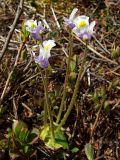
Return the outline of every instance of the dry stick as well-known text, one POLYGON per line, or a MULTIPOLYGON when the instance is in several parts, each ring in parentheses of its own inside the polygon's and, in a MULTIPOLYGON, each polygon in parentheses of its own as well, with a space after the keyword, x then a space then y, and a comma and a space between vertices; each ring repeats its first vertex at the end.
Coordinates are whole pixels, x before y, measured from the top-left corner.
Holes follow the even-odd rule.
MULTIPOLYGON (((98 56, 102 58, 106 61, 112 64, 118 64, 118 63, 102 55, 93 48, 92 46, 88 45, 87 44, 87 48, 97 55, 98 56)), ((84 42, 79 38, 75 35, 73 34, 74 37, 83 44, 86 45, 85 42, 84 42)))
POLYGON ((60 25, 55 14, 54 10, 52 6, 52 5, 51 3, 51 7, 50 7, 54 18, 56 22, 56 24, 59 30, 61 29, 60 25))
POLYGON ((41 75, 40 71, 39 73, 36 74, 28 78, 20 83, 20 85, 22 85, 27 82, 36 77, 39 75, 41 75))
POLYGON ((10 42, 10 38, 11 38, 17 23, 21 15, 23 7, 23 4, 24 0, 21 0, 18 6, 18 7, 14 21, 10 30, 7 37, 4 45, 0 55, 0 60, 2 60, 2 58, 6 51, 9 43, 10 42))
POLYGON ((95 36, 93 36, 94 39, 99 45, 106 53, 111 54, 107 49, 108 48, 106 48, 99 42, 95 36))
POLYGON ((91 139, 93 136, 93 134, 96 128, 98 120, 99 120, 99 117, 103 106, 103 102, 105 101, 103 101, 97 113, 97 115, 95 121, 91 130, 91 139))
POLYGON ((1 105, 3 100, 6 93, 6 91, 10 81, 10 77, 11 78, 15 68, 17 65, 17 61, 18 63, 19 56, 22 50, 25 43, 25 40, 21 45, 19 49, 18 54, 17 54, 15 62, 12 70, 9 74, 4 88, 2 94, 0 98, 0 105, 1 105))
POLYGON ((18 120, 18 116, 17 113, 18 107, 17 107, 15 102, 15 98, 13 96, 13 109, 14 115, 16 120, 18 120))
POLYGON ((33 58, 32 59, 33 56, 31 52, 30 50, 30 55, 31 53, 30 57, 31 55, 30 60, 26 66, 23 71, 24 72, 28 69, 32 62, 33 58))

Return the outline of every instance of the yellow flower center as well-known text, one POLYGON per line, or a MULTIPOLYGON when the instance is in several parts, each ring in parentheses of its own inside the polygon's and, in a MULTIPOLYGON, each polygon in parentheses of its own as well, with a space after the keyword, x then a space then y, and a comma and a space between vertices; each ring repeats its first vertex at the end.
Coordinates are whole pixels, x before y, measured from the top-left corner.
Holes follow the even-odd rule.
POLYGON ((84 27, 88 24, 83 20, 80 20, 80 21, 77 25, 78 28, 84 27))
POLYGON ((32 29, 36 27, 36 24, 32 23, 30 23, 30 28, 32 29))
POLYGON ((47 51, 51 48, 51 44, 50 46, 49 44, 45 46, 45 50, 47 51))

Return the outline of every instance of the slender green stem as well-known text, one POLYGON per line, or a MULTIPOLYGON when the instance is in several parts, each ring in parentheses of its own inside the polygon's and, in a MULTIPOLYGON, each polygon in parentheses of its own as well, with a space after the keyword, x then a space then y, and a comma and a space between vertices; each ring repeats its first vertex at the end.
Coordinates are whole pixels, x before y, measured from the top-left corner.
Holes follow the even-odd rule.
POLYGON ((71 101, 68 107, 67 111, 64 116, 59 125, 58 126, 57 131, 61 129, 61 128, 65 123, 73 107, 76 100, 77 94, 79 87, 80 79, 81 79, 84 68, 85 62, 86 62, 87 50, 87 43, 86 46, 84 54, 81 65, 78 75, 76 82, 75 87, 71 101))
POLYGON ((52 138, 53 141, 55 141, 54 129, 53 120, 51 113, 51 109, 49 104, 48 93, 48 76, 47 69, 45 69, 45 79, 44 84, 45 96, 46 102, 48 113, 49 118, 50 122, 50 126, 52 138))
MULTIPOLYGON (((44 125, 48 124, 47 123, 47 108, 46 99, 45 97, 44 110, 44 125)), ((40 72, 43 84, 44 85, 46 84, 43 82, 45 82, 45 78, 41 69, 39 65, 37 63, 37 66, 40 72)), ((46 87, 44 87, 44 88, 45 88, 46 87)))
MULTIPOLYGON (((47 77, 48 73, 47 75, 47 69, 45 69, 45 78, 44 76, 40 67, 39 66, 39 70, 40 70, 43 83, 44 86, 45 96, 46 105, 44 105, 45 111, 46 112, 47 110, 50 123, 50 127, 51 131, 52 140, 55 141, 54 129, 52 115, 51 116, 51 111, 49 103, 48 94, 48 86, 47 88, 48 84, 48 75, 47 77)), ((44 114, 47 115, 47 113, 44 114)), ((46 119, 45 120, 46 122, 46 119)))
POLYGON ((63 94, 60 107, 58 114, 56 123, 58 124, 61 118, 61 115, 64 107, 64 103, 66 95, 66 88, 68 83, 69 71, 70 65, 71 57, 73 50, 73 36, 70 32, 69 45, 69 55, 67 64, 66 73, 64 84, 63 94))
POLYGON ((46 101, 44 104, 44 124, 46 127, 47 123, 47 112, 46 101))

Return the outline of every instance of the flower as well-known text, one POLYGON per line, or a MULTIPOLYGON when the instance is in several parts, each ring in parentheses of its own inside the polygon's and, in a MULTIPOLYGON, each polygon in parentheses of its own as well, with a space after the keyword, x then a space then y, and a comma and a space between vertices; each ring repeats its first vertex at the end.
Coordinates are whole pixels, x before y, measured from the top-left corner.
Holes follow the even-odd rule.
POLYGON ((64 23, 70 27, 73 28, 75 27, 75 24, 73 22, 75 18, 75 14, 77 13, 78 9, 76 8, 75 7, 69 17, 69 18, 64 17, 64 21, 66 21, 64 23))
POLYGON ((31 36, 36 40, 41 40, 41 38, 40 34, 44 29, 44 28, 39 20, 38 25, 36 19, 35 21, 33 20, 27 20, 29 21, 25 22, 25 26, 27 31, 31 33, 31 36))
POLYGON ((47 68, 49 64, 49 61, 48 60, 51 55, 50 52, 53 47, 56 46, 55 41, 53 40, 47 40, 43 42, 43 45, 40 45, 40 49, 38 57, 37 55, 36 57, 33 51, 33 53, 35 62, 39 64, 41 68, 47 68))
POLYGON ((85 41, 91 39, 92 36, 94 32, 93 30, 95 25, 95 21, 94 21, 90 23, 90 26, 89 24, 83 32, 82 31, 79 37, 85 41))
POLYGON ((89 24, 89 17, 85 16, 78 16, 74 21, 75 26, 72 31, 79 37, 83 40, 85 41, 91 38, 94 32, 93 30, 95 25, 95 21, 94 21, 89 24))

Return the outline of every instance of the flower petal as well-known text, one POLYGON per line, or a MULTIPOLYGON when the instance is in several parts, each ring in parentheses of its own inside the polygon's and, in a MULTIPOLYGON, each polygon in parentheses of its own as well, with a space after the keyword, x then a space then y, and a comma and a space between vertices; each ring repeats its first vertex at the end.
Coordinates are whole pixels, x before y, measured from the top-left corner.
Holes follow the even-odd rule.
POLYGON ((89 33, 93 34, 93 30, 96 23, 94 20, 93 23, 92 21, 88 27, 89 33))
POLYGON ((47 40, 43 42, 43 46, 45 51, 47 52, 51 52, 50 51, 54 46, 56 46, 55 41, 53 40, 47 40))
POLYGON ((77 14, 78 9, 76 8, 75 7, 69 17, 69 21, 70 19, 72 22, 75 17, 76 12, 77 14))
POLYGON ((49 64, 49 63, 48 59, 41 59, 39 63, 42 69, 43 68, 47 68, 49 64))

